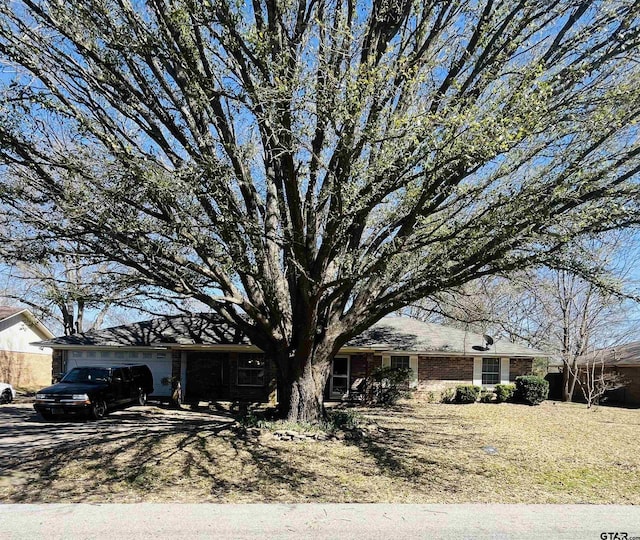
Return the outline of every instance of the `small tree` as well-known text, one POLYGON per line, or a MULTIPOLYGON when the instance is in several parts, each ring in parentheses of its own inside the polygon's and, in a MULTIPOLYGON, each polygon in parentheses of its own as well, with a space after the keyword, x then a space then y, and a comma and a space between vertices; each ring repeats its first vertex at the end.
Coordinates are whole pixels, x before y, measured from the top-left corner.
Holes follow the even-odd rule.
MULTIPOLYGON (((606 369, 605 358, 605 350, 594 351, 590 354, 582 358, 572 374, 581 390, 587 404, 587 408, 598 405, 603 395, 608 391, 623 387, 625 384, 625 379, 616 371, 606 369)), ((613 350, 613 360, 615 364, 615 350, 613 350)))

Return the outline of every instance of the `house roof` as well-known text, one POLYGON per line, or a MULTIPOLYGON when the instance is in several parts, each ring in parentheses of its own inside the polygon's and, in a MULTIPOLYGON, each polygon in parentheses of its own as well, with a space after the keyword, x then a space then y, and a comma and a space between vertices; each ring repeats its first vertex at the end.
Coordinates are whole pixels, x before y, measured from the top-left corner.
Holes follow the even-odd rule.
POLYGON ((595 351, 578 359, 578 364, 584 364, 588 362, 602 362, 606 365, 610 366, 625 367, 631 367, 640 366, 640 341, 628 343, 595 351))
MULTIPOLYGON (((178 345, 182 346, 251 345, 249 339, 241 332, 230 326, 215 314, 193 314, 189 315, 167 316, 132 324, 51 339, 39 344, 57 348, 84 346, 111 347, 137 347, 178 345)), ((386 317, 359 336, 349 341, 345 347, 353 349, 401 351, 438 354, 504 356, 519 357, 547 356, 543 352, 507 342, 495 342, 490 348, 485 348, 485 340, 481 335, 435 324, 422 322, 406 317, 386 317)))
POLYGON ((23 311, 26 311, 22 308, 17 308, 5 306, 0 306, 0 321, 4 320, 19 313, 23 311))
POLYGON ((37 328, 46 339, 54 338, 54 334, 29 310, 25 308, 20 308, 5 306, 0 306, 0 322, 4 321, 15 316, 20 315, 27 319, 29 323, 37 328))
POLYGON ((361 347, 382 348, 395 351, 420 352, 471 356, 481 354, 487 356, 531 357, 544 357, 549 355, 541 351, 505 341, 496 341, 488 348, 483 335, 455 328, 421 321, 406 317, 387 317, 382 319, 360 335, 348 342, 347 347, 361 347))
POLYGON ((242 333, 231 327, 219 317, 213 314, 192 314, 190 315, 166 316, 131 324, 55 338, 41 343, 56 348, 63 348, 67 346, 94 346, 109 347, 136 346, 134 347, 177 345, 225 345, 238 344, 250 345, 249 341, 242 333))

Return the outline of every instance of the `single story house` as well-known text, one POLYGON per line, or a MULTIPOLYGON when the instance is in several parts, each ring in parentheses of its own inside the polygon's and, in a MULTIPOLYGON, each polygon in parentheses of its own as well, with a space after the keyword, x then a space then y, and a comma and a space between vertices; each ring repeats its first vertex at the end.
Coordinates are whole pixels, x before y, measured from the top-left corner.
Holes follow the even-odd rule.
MULTIPOLYGON (((578 367, 583 371, 587 368, 595 367, 596 377, 603 368, 605 376, 609 374, 618 376, 622 385, 618 388, 607 393, 606 397, 611 401, 632 405, 640 405, 640 340, 626 344, 598 350, 578 359, 578 367)), ((576 387, 576 397, 580 397, 580 390, 576 387)))
MULTIPOLYGON (((173 381, 180 380, 184 402, 213 401, 277 401, 274 364, 243 333, 231 327, 213 313, 162 317, 133 324, 52 339, 39 343, 54 350, 53 374, 58 374, 78 365, 103 365, 138 362, 148 364, 154 376, 155 397, 168 398, 171 394, 173 381)), ((325 395, 328 400, 349 399, 351 388, 378 366, 411 367, 413 374, 412 386, 420 390, 435 390, 464 383, 490 387, 496 384, 513 382, 516 376, 531 373, 533 357, 546 356, 542 352, 507 342, 496 342, 488 345, 483 335, 403 317, 387 317, 345 345, 335 357, 325 395)))
POLYGON ((39 344, 31 344, 36 341, 49 340, 55 336, 27 309, 12 307, 0 306, 0 382, 11 383, 14 387, 29 390, 36 390, 51 382, 52 360, 52 349, 39 344))

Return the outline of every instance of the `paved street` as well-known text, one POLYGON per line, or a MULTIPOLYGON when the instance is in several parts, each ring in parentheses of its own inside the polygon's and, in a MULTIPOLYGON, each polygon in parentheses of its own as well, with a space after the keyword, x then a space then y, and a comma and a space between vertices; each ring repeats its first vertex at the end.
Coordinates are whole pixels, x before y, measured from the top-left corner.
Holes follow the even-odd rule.
POLYGON ((556 539, 597 540, 605 537, 603 533, 620 533, 606 539, 629 540, 640 536, 640 507, 575 505, 444 505, 328 504, 290 505, 134 504, 127 505, 50 504, 46 505, 0 505, 1 539, 16 540, 45 538, 49 540, 102 539, 171 539, 182 538, 261 539, 268 538, 297 539, 435 539, 556 539))

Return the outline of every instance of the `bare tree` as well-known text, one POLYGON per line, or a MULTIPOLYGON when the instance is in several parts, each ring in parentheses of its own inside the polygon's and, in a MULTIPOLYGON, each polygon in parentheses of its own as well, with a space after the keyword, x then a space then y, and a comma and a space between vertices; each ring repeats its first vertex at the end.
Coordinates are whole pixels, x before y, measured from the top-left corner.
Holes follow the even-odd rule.
MULTIPOLYGON (((601 349, 592 351, 580 359, 579 364, 575 367, 575 371, 571 370, 571 375, 576 381, 582 392, 588 408, 598 405, 601 399, 607 391, 614 390, 624 386, 627 382, 618 372, 613 369, 607 369, 605 362, 605 349, 601 349)), ((612 358, 615 363, 615 350, 612 358)))
MULTIPOLYGON (((452 291, 440 298, 436 308, 433 303, 418 305, 410 314, 417 317, 434 319, 526 344, 552 354, 562 363, 562 400, 571 401, 577 385, 597 397, 601 382, 609 379, 609 373, 599 372, 597 377, 592 365, 584 366, 584 359, 592 349, 625 342, 632 336, 638 325, 630 315, 636 299, 629 273, 635 261, 634 239, 628 235, 610 234, 605 237, 587 242, 582 246, 580 259, 590 259, 595 267, 600 268, 600 280, 590 280, 570 270, 542 268, 512 275, 509 279, 494 276, 468 284, 460 291, 452 291)), ((612 377, 611 384, 617 383, 612 377)))
POLYGON ((280 400, 292 420, 314 421, 323 413, 322 394, 334 353, 348 340, 390 312, 479 278, 543 264, 572 266, 587 276, 590 269, 567 256, 568 245, 581 236, 638 223, 639 142, 637 135, 640 95, 638 2, 626 0, 482 1, 413 2, 406 0, 262 0, 246 1, 126 0, 0 1, 0 170, 6 175, 0 193, 12 248, 28 252, 34 240, 70 238, 86 253, 128 267, 141 282, 199 300, 243 331, 277 363, 280 400))
POLYGON ((38 263, 17 263, 4 267, 3 272, 7 285, 0 290, 0 296, 29 306, 36 316, 52 327, 60 327, 65 335, 80 333, 101 327, 110 310, 132 299, 131 292, 124 290, 105 279, 106 269, 105 265, 92 266, 80 262, 75 255, 58 262, 38 263))

